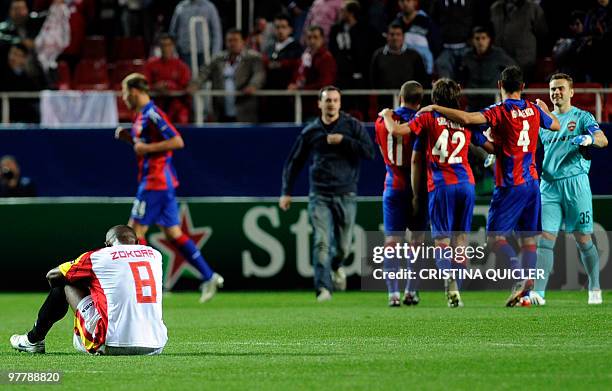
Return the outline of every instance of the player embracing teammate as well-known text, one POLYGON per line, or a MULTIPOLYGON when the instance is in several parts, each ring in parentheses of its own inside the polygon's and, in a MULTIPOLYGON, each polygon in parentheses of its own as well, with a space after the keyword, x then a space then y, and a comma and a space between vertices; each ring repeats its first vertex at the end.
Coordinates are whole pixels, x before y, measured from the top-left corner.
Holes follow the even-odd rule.
MULTIPOLYGON (((494 142, 496 159, 495 170, 495 188, 491 202, 487 223, 487 231, 497 257, 505 259, 513 270, 528 269, 536 269, 536 236, 541 232, 541 200, 536 161, 537 140, 540 128, 556 131, 560 129, 559 121, 548 109, 547 105, 539 99, 536 104, 521 98, 521 93, 524 88, 523 76, 520 68, 513 66, 504 69, 498 82, 503 101, 478 112, 471 113, 438 105, 427 106, 423 111, 436 111, 452 121, 465 125, 474 125, 487 124, 491 129, 491 136, 494 142), (507 237, 515 232, 519 236, 521 251, 519 259, 514 249, 507 241, 507 237)), ((514 306, 532 289, 534 281, 530 279, 515 281, 510 297, 506 301, 506 306, 514 306)))
MULTIPOLYGON (((429 194, 429 215, 431 222, 431 230, 436 246, 441 250, 436 252, 436 264, 439 269, 449 271, 466 267, 463 259, 453 259, 454 251, 447 251, 447 247, 465 247, 467 243, 467 232, 471 230, 471 225, 475 200, 474 179, 468 160, 468 147, 470 142, 493 152, 493 146, 477 128, 472 129, 453 121, 439 113, 428 109, 420 113, 408 123, 400 124, 395 120, 391 111, 386 109, 381 112, 386 126, 394 137, 407 137, 412 133, 419 137, 416 144, 421 144, 426 153, 427 169, 427 190, 429 194)), ((432 100, 435 104, 458 108, 461 91, 459 85, 450 79, 440 79, 434 83, 432 91, 432 100)), ((450 278, 445 281, 445 289, 449 307, 459 307, 463 306, 459 291, 462 282, 460 278, 450 278)))

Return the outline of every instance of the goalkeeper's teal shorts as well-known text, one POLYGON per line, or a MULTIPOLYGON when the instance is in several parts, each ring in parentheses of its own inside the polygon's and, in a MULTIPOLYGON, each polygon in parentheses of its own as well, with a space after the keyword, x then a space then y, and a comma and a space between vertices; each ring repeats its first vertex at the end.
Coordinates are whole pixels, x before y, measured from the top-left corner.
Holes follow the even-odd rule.
POLYGON ((555 234, 559 231, 589 233, 593 233, 593 218, 592 197, 588 175, 584 174, 578 175, 549 182, 544 180, 541 181, 540 187, 542 203, 542 231, 549 232, 555 234))

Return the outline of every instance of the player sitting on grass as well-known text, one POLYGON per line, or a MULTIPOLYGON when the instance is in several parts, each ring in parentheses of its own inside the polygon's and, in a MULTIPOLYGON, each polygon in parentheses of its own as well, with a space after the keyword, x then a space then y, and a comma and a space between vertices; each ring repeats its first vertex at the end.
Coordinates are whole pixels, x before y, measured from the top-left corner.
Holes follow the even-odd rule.
MULTIPOLYGON (((476 124, 486 124, 490 126, 496 154, 495 173, 495 187, 490 207, 487 224, 489 239, 493 244, 497 257, 505 258, 513 270, 536 269, 536 236, 541 230, 541 201, 536 164, 536 153, 539 127, 556 131, 560 129, 559 121, 548 109, 547 104, 537 99, 537 105, 521 98, 521 93, 524 88, 523 75, 519 67, 514 66, 504 69, 498 82, 503 101, 478 112, 471 113, 436 105, 428 106, 425 110, 435 110, 451 120, 465 125, 476 124), (521 248, 521 263, 512 246, 505 239, 514 232, 520 236, 521 248)), ((506 306, 515 306, 523 296, 528 295, 534 283, 531 278, 515 282, 510 296, 506 302, 506 306)))
MULTIPOLYGON (((450 120, 436 112, 422 112, 404 126, 395 122, 389 110, 384 110, 383 115, 386 124, 394 136, 407 136, 412 132, 421 137, 416 141, 425 143, 429 199, 429 213, 433 238, 440 251, 436 251, 436 265, 441 270, 448 270, 465 268, 465 257, 451 257, 452 252, 446 250, 450 246, 454 249, 467 246, 467 232, 471 230, 471 225, 475 200, 474 179, 468 160, 468 145, 470 141, 477 146, 482 146, 489 151, 493 152, 493 146, 478 129, 470 129, 450 120)), ((440 79, 434 83, 431 95, 433 103, 455 108, 459 107, 459 100, 461 92, 459 85, 451 79, 440 79)), ((461 279, 448 278, 444 283, 449 307, 459 307, 463 306, 459 291, 462 283, 461 279)))
POLYGON ((39 311, 37 319, 31 331, 26 334, 12 336, 9 341, 15 350, 33 353, 45 353, 45 338, 54 324, 65 316, 69 306, 75 311, 73 345, 78 351, 94 354, 119 355, 152 355, 161 353, 167 341, 167 330, 162 319, 162 261, 160 252, 150 247, 137 244, 137 237, 133 229, 124 225, 117 225, 106 233, 105 248, 86 252, 73 261, 64 263, 48 272, 46 276, 52 289, 39 311))
POLYGON ((540 129, 540 137, 545 152, 542 167, 542 179, 540 187, 542 198, 542 235, 538 243, 538 268, 544 270, 544 279, 535 280, 535 291, 539 297, 535 296, 531 304, 545 304, 544 297, 548 278, 553 266, 553 250, 557 235, 563 223, 565 232, 572 232, 577 243, 581 261, 588 276, 588 304, 602 304, 602 297, 599 282, 599 254, 591 238, 593 230, 593 219, 592 196, 588 175, 591 163, 587 147, 604 148, 609 142, 592 114, 571 105, 571 99, 574 94, 572 78, 566 74, 559 73, 552 76, 550 82, 550 98, 555 107, 554 113, 561 123, 561 131, 553 133, 545 129, 540 129))

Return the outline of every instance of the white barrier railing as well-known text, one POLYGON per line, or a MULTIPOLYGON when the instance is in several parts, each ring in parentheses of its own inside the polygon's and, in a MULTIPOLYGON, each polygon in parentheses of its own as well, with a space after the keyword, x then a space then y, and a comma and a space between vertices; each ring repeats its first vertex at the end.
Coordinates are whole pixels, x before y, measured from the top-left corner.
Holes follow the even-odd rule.
POLYGON ((201 16, 191 17, 189 21, 190 45, 190 64, 193 78, 196 78, 201 65, 206 65, 210 63, 211 55, 210 34, 208 22, 205 18, 201 16), (200 26, 203 39, 201 43, 202 47, 201 47, 203 55, 203 64, 199 64, 197 34, 197 27, 200 26))
MULTIPOLYGON (((302 98, 305 96, 317 96, 319 91, 313 90, 299 90, 295 91, 283 90, 260 90, 254 93, 255 96, 264 96, 277 97, 281 96, 294 97, 294 108, 295 112, 294 121, 297 125, 303 123, 302 111, 303 105, 302 98)), ((0 92, 1 116, 1 122, 4 124, 10 124, 10 111, 11 99, 40 99, 41 92, 0 92)), ((603 110, 604 94, 612 94, 612 88, 574 88, 576 94, 595 94, 595 116, 598 122, 602 122, 603 110)), ((397 93, 397 90, 385 89, 375 89, 371 90, 343 90, 341 95, 348 96, 368 96, 372 95, 392 97, 395 106, 399 105, 397 93)), ((242 95, 242 92, 227 92, 223 90, 201 90, 194 93, 195 107, 204 107, 204 100, 213 97, 235 95, 242 95)), ((495 89, 462 89, 463 95, 495 95, 497 100, 500 100, 499 90, 495 89)), ((548 89, 544 88, 537 89, 528 89, 524 90, 524 94, 528 95, 533 94, 548 94, 548 89)), ((203 110, 196 110, 195 116, 195 124, 200 125, 204 124, 203 110)), ((183 96, 187 94, 183 92, 176 92, 163 95, 165 96, 183 96)), ((425 90, 425 95, 429 94, 432 90, 425 90)), ((121 96, 120 92, 116 92, 117 96, 121 96)))

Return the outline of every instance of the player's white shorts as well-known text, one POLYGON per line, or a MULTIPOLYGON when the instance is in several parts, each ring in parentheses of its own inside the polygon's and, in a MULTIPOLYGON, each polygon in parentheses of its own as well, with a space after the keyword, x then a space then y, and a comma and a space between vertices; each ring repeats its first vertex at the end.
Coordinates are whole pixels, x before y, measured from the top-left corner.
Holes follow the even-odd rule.
MULTIPOLYGON (((107 346, 99 341, 104 340, 95 335, 99 322, 104 322, 101 316, 98 312, 90 295, 88 295, 79 302, 75 316, 75 326, 73 338, 73 345, 77 351, 84 353, 108 355, 156 355, 162 353, 163 348, 131 347, 117 347, 107 346)), ((106 326, 101 329, 106 330, 106 326)))

